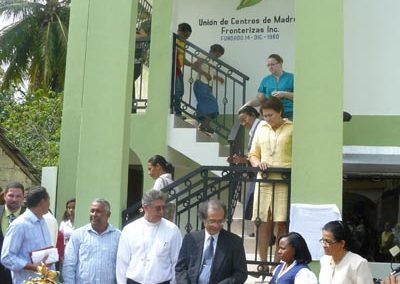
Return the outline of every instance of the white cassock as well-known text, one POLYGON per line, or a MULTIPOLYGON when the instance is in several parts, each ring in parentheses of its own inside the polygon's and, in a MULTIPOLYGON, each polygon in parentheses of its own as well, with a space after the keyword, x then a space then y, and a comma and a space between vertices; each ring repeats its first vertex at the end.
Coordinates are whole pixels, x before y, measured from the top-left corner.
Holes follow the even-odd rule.
POLYGON ((116 270, 117 284, 127 284, 127 278, 143 284, 149 284, 160 283, 171 280, 171 283, 175 283, 175 266, 178 258, 182 240, 181 234, 177 226, 173 223, 163 218, 157 223, 153 223, 146 221, 143 217, 127 225, 123 228, 119 243, 117 257, 116 270))

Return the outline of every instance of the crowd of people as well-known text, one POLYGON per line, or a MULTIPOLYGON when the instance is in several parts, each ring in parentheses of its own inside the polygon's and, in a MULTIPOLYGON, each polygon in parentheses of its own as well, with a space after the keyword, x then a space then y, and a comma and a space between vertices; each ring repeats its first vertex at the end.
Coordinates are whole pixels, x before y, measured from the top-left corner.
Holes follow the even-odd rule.
MULTIPOLYGON (((167 195, 159 190, 151 189, 144 194, 142 200, 144 216, 125 226, 121 231, 108 222, 111 212, 111 204, 106 200, 97 197, 91 204, 89 210, 90 223, 74 230, 74 200, 68 200, 66 207, 67 216, 62 219, 68 224, 69 237, 61 241, 66 244, 62 268, 63 283, 69 284, 92 283, 124 283, 245 283, 247 276, 246 256, 242 238, 223 229, 227 210, 223 202, 219 200, 209 200, 200 204, 198 214, 204 226, 203 230, 187 233, 182 241, 181 230, 172 222, 163 218, 166 205, 167 195)), ((5 204, 0 207, 1 217, 1 283, 10 283, 19 284, 34 276, 42 261, 53 267, 55 263, 52 251, 37 262, 32 261, 35 252, 52 247, 50 228, 43 216, 49 213, 50 199, 45 187, 35 186, 25 190, 20 183, 9 183, 4 192, 5 204)), ((325 253, 320 262, 319 284, 349 283, 360 284, 373 283, 372 276, 366 260, 351 251, 350 233, 342 221, 331 221, 322 228, 322 237, 320 241, 325 253)), ((318 283, 317 278, 307 265, 311 262, 311 255, 304 238, 296 232, 279 235, 277 254, 281 262, 274 270, 270 283, 318 283)), ((383 283, 397 283, 394 277, 383 283)))
POLYGON ((107 200, 96 198, 89 207, 90 224, 74 229, 74 216, 75 200, 69 200, 66 205, 66 213, 60 226, 67 237, 60 239, 65 246, 64 259, 54 258, 54 252, 49 250, 45 257, 35 262, 33 256, 35 252, 48 249, 53 246, 51 239, 50 227, 43 216, 49 213, 50 199, 45 187, 35 186, 25 190, 20 183, 9 183, 4 192, 5 204, 0 207, 2 226, 1 235, 1 283, 21 283, 36 276, 37 269, 43 262, 54 268, 55 262, 61 262, 63 283, 69 284, 90 283, 198 283, 214 283, 224 281, 228 283, 244 283, 247 273, 243 243, 239 237, 222 229, 226 214, 226 207, 221 201, 213 200, 202 203, 198 213, 206 230, 186 235, 183 244, 180 230, 174 223, 163 218, 166 205, 167 195, 160 190, 152 189, 143 195, 142 201, 144 216, 124 227, 122 232, 108 222, 111 212, 111 206, 107 200))
MULTIPOLYGON (((192 27, 187 23, 180 23, 178 26, 176 44, 175 77, 175 84, 173 100, 174 109, 176 116, 184 120, 186 117, 182 115, 182 108, 181 104, 184 93, 184 65, 188 66, 197 73, 193 86, 193 90, 196 100, 196 118, 199 123, 198 130, 208 133, 214 133, 213 129, 209 127, 209 122, 217 117, 219 113, 218 103, 213 91, 215 84, 223 84, 226 80, 218 72, 218 64, 215 60, 220 58, 225 52, 224 47, 219 44, 214 44, 210 46, 208 56, 203 55, 199 56, 195 62, 191 62, 185 58, 185 40, 189 39, 192 33, 192 27)), ((268 69, 271 74, 262 79, 259 86, 257 96, 245 104, 251 106, 258 106, 265 101, 273 97, 279 99, 283 105, 282 117, 292 120, 293 116, 294 84, 294 75, 283 70, 283 58, 277 54, 272 54, 268 56, 266 64, 268 69)))
MULTIPOLYGON (((37 269, 43 262, 62 271, 62 281, 66 284, 80 284, 87 283, 106 284, 227 283, 245 283, 248 275, 245 249, 241 238, 223 228, 227 212, 225 204, 215 199, 202 202, 198 209, 198 216, 202 222, 204 229, 186 234, 182 240, 181 230, 174 223, 176 204, 166 202, 168 195, 160 190, 173 183, 173 167, 162 155, 156 155, 147 160, 148 174, 155 181, 152 189, 142 195, 142 207, 144 216, 126 225, 121 231, 109 223, 111 205, 106 199, 95 198, 89 208, 89 223, 79 228, 75 227, 75 198, 68 200, 60 227, 49 210, 51 198, 43 186, 34 186, 26 190, 21 183, 11 182, 4 190, 4 205, 0 205, 0 248, 1 252, 0 279, 2 284, 21 284, 26 280, 36 276, 37 269), (44 258, 34 260, 33 256, 45 249, 44 258)), ((239 111, 239 119, 244 127, 249 130, 249 139, 246 156, 233 155, 227 159, 232 164, 247 164, 259 168, 258 179, 262 179, 262 173, 271 167, 290 168, 292 161, 292 149, 294 81, 294 75, 283 70, 283 59, 277 53, 267 57, 267 66, 270 74, 261 81, 256 98, 245 104, 239 111)), ((283 183, 249 182, 245 205, 246 218, 257 223, 258 253, 261 261, 267 262, 269 244, 275 244, 275 260, 279 265, 273 268, 270 283, 302 283, 311 284, 318 283, 317 277, 310 269, 311 255, 305 240, 298 232, 287 232, 288 187, 283 183)), ((374 283, 367 260, 352 251, 351 233, 342 221, 331 221, 322 228, 321 244, 325 254, 320 261, 319 284, 365 284, 374 283)), ((184 92, 182 66, 190 64, 198 73, 194 86, 194 92, 198 102, 197 115, 200 130, 210 132, 209 121, 218 115, 218 106, 212 93, 212 82, 223 83, 223 79, 204 65, 208 59, 200 58, 194 63, 186 62, 183 41, 189 38, 192 31, 190 25, 183 23, 178 26, 175 88, 174 101, 176 115, 182 117, 181 101, 184 92)), ((224 48, 217 43, 210 47, 211 62, 224 54, 224 48)), ((382 235, 382 250, 387 250, 387 243, 393 238, 387 230, 382 235)), ((269 174, 271 179, 282 180, 282 174, 269 174)), ((397 283, 396 278, 386 278, 384 283, 397 283)), ((269 272, 270 266, 262 266, 262 272, 269 272)))
MULTIPOLYGON (((249 140, 246 155, 234 155, 228 158, 228 162, 232 164, 247 164, 260 169, 257 179, 262 179, 262 173, 271 167, 286 168, 291 168, 292 158, 293 108, 294 94, 294 75, 283 70, 283 58, 277 54, 270 54, 267 59, 267 67, 270 74, 263 78, 259 86, 257 96, 239 109, 239 118, 242 125, 249 130, 249 140), (254 109, 260 105, 260 112, 254 109), (260 113, 264 120, 258 119, 260 113)), ((287 234, 287 218, 288 188, 284 183, 269 183, 249 182, 246 189, 245 206, 245 218, 257 223, 257 229, 258 253, 261 260, 267 261, 269 246, 275 244, 275 261, 284 260, 286 247, 306 248, 304 239, 296 233, 287 234)), ((351 233, 347 231, 344 239, 344 230, 349 228, 340 222, 326 224, 323 231, 329 237, 323 238, 321 242, 327 255, 321 261, 321 268, 320 283, 363 283, 372 283, 372 277, 365 260, 359 256, 350 252, 349 247, 351 233), (353 269, 363 269, 363 275, 355 275, 353 269)), ((200 68, 204 59, 200 58, 192 67, 199 74, 194 86, 194 91, 197 101, 196 113, 203 114, 197 118, 200 123, 199 131, 213 132, 208 126, 209 121, 218 116, 218 105, 212 92, 214 82, 220 82, 213 72, 212 64, 213 58, 218 58, 224 54, 224 48, 216 44, 210 47, 208 65, 200 68)), ((277 281, 287 268, 294 262, 304 265, 297 269, 303 273, 298 273, 303 281, 297 283, 317 283, 316 278, 304 267, 312 258, 302 249, 303 253, 301 260, 289 259, 288 265, 278 266, 274 273, 273 283, 294 283, 277 281)), ((381 239, 386 241, 386 247, 381 251, 386 251, 391 235, 384 232, 381 239)), ((269 179, 282 179, 281 174, 270 174, 269 179)), ((184 49, 180 49, 180 57, 185 58, 184 49)), ((265 266, 261 269, 269 273, 269 266, 265 266)))

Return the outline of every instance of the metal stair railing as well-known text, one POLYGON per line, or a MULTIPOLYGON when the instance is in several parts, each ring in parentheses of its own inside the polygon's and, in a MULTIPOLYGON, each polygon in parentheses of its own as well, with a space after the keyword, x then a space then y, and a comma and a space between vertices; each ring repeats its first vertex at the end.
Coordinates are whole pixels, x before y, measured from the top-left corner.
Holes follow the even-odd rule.
POLYGON ((213 82, 212 87, 212 92, 218 105, 219 113, 217 117, 212 119, 209 124, 210 129, 215 132, 226 142, 232 125, 237 121, 237 112, 240 107, 246 103, 246 83, 249 79, 249 77, 225 62, 221 59, 213 58, 208 52, 189 41, 179 38, 178 34, 173 34, 173 50, 172 67, 171 90, 171 113, 175 112, 175 84, 177 71, 176 66, 178 51, 184 52, 186 61, 190 63, 191 66, 183 65, 182 70, 184 81, 184 93, 180 105, 182 112, 187 116, 198 120, 197 113, 197 102, 193 88, 193 86, 198 77, 198 72, 193 68, 193 64, 199 60, 204 60, 203 63, 208 71, 209 75, 215 75, 224 79, 224 84, 213 82), (184 43, 184 48, 177 43, 177 39, 184 43))
POLYGON ((148 80, 145 79, 143 75, 143 66, 149 66, 150 52, 150 35, 151 27, 152 7, 148 1, 144 0, 139 0, 138 5, 136 27, 135 50, 134 72, 132 102, 132 113, 136 113, 139 111, 144 111, 147 107, 147 90, 148 80))
MULTIPOLYGON (((243 241, 246 242, 248 238, 245 233, 245 208, 239 212, 235 212, 235 204, 241 198, 246 195, 250 183, 255 183, 259 186, 269 185, 269 189, 272 193, 272 219, 274 212, 274 199, 277 188, 283 186, 287 188, 288 196, 287 211, 289 216, 290 205, 291 179, 291 168, 270 168, 258 177, 259 169, 251 167, 231 166, 202 166, 185 176, 177 180, 163 189, 169 196, 167 201, 175 203, 175 222, 179 228, 183 228, 185 233, 202 229, 202 223, 198 216, 198 208, 200 203, 209 199, 219 199, 224 200, 227 205, 226 229, 235 233, 242 237, 243 241), (219 175, 215 175, 216 171, 219 175)), ((249 274, 257 277, 261 275, 271 275, 262 269, 266 265, 277 265, 278 263, 274 261, 274 248, 272 243, 268 247, 268 259, 263 261, 258 258, 258 242, 259 236, 258 232, 261 222, 257 212, 256 216, 252 216, 256 227, 255 242, 255 247, 246 250, 247 258, 247 263, 253 265, 254 269, 249 271, 249 274)), ((138 217, 142 216, 140 210, 141 204, 140 202, 133 205, 122 212, 122 216, 124 225, 138 217)), ((259 204, 262 200, 255 200, 259 204)))
POLYGON ((144 0, 139 0, 138 3, 137 17, 136 26, 136 30, 139 31, 143 22, 150 21, 151 21, 152 11, 152 7, 150 3, 148 1, 144 0))

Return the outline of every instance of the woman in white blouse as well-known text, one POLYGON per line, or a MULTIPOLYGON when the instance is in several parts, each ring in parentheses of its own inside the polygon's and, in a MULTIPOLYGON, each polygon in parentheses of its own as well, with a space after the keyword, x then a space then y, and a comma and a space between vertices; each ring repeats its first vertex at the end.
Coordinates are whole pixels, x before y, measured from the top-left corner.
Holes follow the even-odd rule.
POLYGON ((373 279, 367 260, 358 255, 350 251, 351 243, 350 239, 351 236, 349 231, 342 221, 331 221, 324 225, 322 232, 322 238, 320 241, 323 247, 325 255, 320 259, 321 268, 319 276, 319 284, 373 284, 373 279))
POLYGON ((148 162, 148 173, 155 181, 154 186, 153 184, 153 189, 158 190, 160 190, 164 188, 173 182, 172 177, 173 166, 169 163, 166 160, 163 156, 159 155, 155 155, 149 159, 148 162))
POLYGON ((75 208, 76 200, 75 198, 71 199, 66 202, 66 208, 63 217, 63 219, 60 224, 59 227, 60 232, 63 234, 64 238, 64 245, 66 245, 67 244, 74 229, 75 208))
POLYGON ((299 233, 291 232, 289 234, 281 236, 279 240, 279 245, 278 254, 282 262, 277 266, 273 273, 273 276, 269 283, 278 284, 317 284, 317 279, 314 273, 309 268, 307 264, 311 262, 311 256, 307 245, 303 237, 299 233))
MULTIPOLYGON (((172 165, 168 162, 166 160, 163 156, 159 155, 155 155, 148 160, 148 173, 155 181, 153 187, 153 189, 157 190, 161 190, 169 185, 173 183, 172 174, 174 169, 172 165)), ((174 220, 176 205, 172 202, 168 202, 164 210, 164 218, 165 218, 173 222, 174 220)))

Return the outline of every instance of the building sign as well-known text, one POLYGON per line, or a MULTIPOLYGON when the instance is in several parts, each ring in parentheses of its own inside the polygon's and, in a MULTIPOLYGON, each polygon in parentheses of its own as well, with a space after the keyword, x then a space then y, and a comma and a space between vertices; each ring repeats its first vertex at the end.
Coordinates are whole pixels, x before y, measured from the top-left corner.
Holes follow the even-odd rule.
POLYGON ((251 99, 256 96, 258 87, 262 79, 269 74, 266 64, 266 59, 269 54, 276 53, 282 56, 284 60, 283 70, 294 73, 294 38, 295 27, 294 0, 283 1, 279 0, 243 0, 239 3, 231 0, 176 0, 175 5, 175 19, 173 30, 176 31, 178 24, 185 21, 190 24, 193 31, 189 40, 206 51, 213 44, 221 44, 225 49, 225 53, 220 59, 251 78, 247 83, 246 99, 251 99))
POLYGON ((236 41, 267 40, 279 40, 280 25, 286 23, 290 24, 295 22, 295 18, 291 15, 285 16, 276 15, 272 17, 265 16, 262 18, 257 17, 255 18, 239 18, 235 17, 215 19, 206 19, 200 18, 198 21, 198 27, 219 26, 220 28, 220 41, 236 41))

